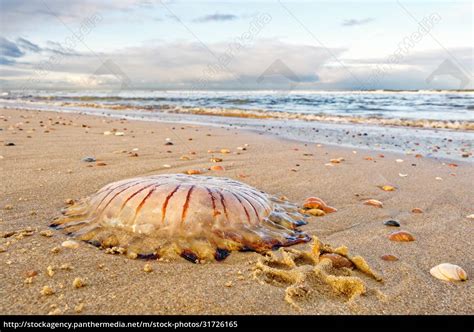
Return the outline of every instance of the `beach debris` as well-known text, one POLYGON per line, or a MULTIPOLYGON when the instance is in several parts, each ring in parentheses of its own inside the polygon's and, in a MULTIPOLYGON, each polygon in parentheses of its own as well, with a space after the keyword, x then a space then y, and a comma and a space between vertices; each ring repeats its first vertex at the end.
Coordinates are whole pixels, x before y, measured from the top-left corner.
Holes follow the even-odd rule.
POLYGON ((393 186, 389 185, 382 185, 384 186, 379 186, 379 188, 385 191, 394 191, 397 189, 393 186))
POLYGON ((367 200, 362 204, 372 206, 379 208, 381 208, 383 207, 383 203, 381 201, 374 199, 370 199, 368 200, 367 200))
POLYGON ((389 226, 396 227, 400 227, 400 223, 398 221, 394 220, 388 220, 384 222, 384 225, 389 226))
POLYGON ((221 158, 211 158, 210 161, 216 163, 221 162, 224 160, 221 158))
POLYGON ((402 177, 407 177, 408 175, 409 174, 399 173, 399 176, 402 177))
POLYGON ((319 287, 323 284, 328 286, 336 293, 346 298, 350 301, 353 301, 363 294, 368 293, 366 283, 362 277, 374 279, 380 283, 384 280, 375 273, 361 256, 351 256, 347 247, 342 246, 334 249, 330 246, 322 243, 315 236, 313 245, 309 251, 285 248, 281 248, 275 251, 271 251, 257 261, 254 267, 253 277, 261 283, 267 283, 278 287, 285 286, 285 301, 299 310, 298 300, 307 296, 314 287, 319 287))
POLYGON ((434 267, 430 270, 430 274, 435 277, 441 280, 448 281, 464 281, 468 279, 468 275, 460 266, 448 263, 443 263, 434 267))
POLYGON ((195 169, 189 169, 191 170, 187 170, 186 173, 189 175, 196 175, 201 174, 203 173, 199 170, 195 169))
POLYGON ((74 200, 70 198, 68 199, 67 199, 63 202, 67 205, 71 205, 74 204, 74 200))
POLYGON ((392 233, 388 235, 389 240, 397 242, 408 242, 415 241, 415 240, 414 236, 410 233, 406 231, 397 231, 392 233))
POLYGON ((399 259, 399 258, 393 255, 389 254, 386 254, 381 256, 381 259, 385 261, 398 261, 399 259))
POLYGON ((218 165, 214 165, 210 167, 210 170, 213 171, 225 171, 225 168, 222 166, 218 165))
POLYGON ((345 257, 335 253, 325 253, 321 255, 320 256, 320 260, 327 259, 331 260, 333 267, 338 268, 346 267, 347 268, 354 268, 354 264, 348 259, 345 257))
POLYGON ((54 294, 55 292, 51 287, 46 285, 45 287, 44 285, 40 292, 40 294, 44 296, 48 296, 54 294))
POLYGON ((77 313, 82 313, 84 308, 84 303, 79 303, 79 304, 75 306, 74 311, 77 313))
POLYGON ((153 271, 153 269, 152 265, 147 263, 147 264, 144 265, 143 271, 149 273, 153 271))
POLYGON ((413 208, 411 211, 412 213, 419 214, 423 213, 423 210, 420 208, 413 208))
POLYGON ((223 260, 234 250, 250 249, 257 252, 265 252, 276 246, 287 246, 310 241, 311 237, 297 227, 306 224, 305 215, 298 213, 298 206, 234 180, 222 177, 189 176, 182 174, 163 174, 124 180, 106 185, 94 195, 66 209, 50 226, 78 237, 73 239, 84 239, 111 254, 125 254, 132 249, 143 259, 169 258, 176 257, 176 251, 182 257, 195 263, 203 261, 223 260), (117 208, 127 203, 133 214, 120 214, 117 208), (130 230, 124 235, 122 226, 125 222, 130 224, 130 230), (101 204, 104 195, 109 195, 109 204, 101 204), (167 243, 156 246, 163 236, 167 236, 167 243), (136 192, 142 195, 141 199, 131 199, 136 192), (157 205, 161 211, 160 218, 156 218, 157 205), (169 226, 174 229, 173 235, 169 235, 169 226), (120 191, 114 190, 120 185, 120 191))
POLYGON ((96 162, 96 159, 94 157, 88 156, 83 158, 82 157, 81 161, 86 162, 96 162))
POLYGON ((73 280, 72 285, 73 287, 77 289, 80 288, 84 287, 86 285, 85 281, 81 278, 77 277, 73 280))
POLYGON ((332 213, 337 211, 337 209, 328 205, 321 199, 317 197, 307 197, 303 203, 303 208, 309 210, 314 209, 318 209, 323 211, 326 213, 332 213))
POLYGON ((77 241, 71 240, 67 240, 63 242, 62 242, 61 246, 65 248, 73 249, 77 249, 79 247, 79 243, 77 241))
POLYGON ((330 159, 330 162, 334 164, 338 164, 345 160, 343 157, 339 157, 339 158, 330 159))
POLYGON ((55 273, 54 268, 50 265, 49 267, 48 265, 46 272, 47 270, 47 274, 49 277, 53 277, 55 273))

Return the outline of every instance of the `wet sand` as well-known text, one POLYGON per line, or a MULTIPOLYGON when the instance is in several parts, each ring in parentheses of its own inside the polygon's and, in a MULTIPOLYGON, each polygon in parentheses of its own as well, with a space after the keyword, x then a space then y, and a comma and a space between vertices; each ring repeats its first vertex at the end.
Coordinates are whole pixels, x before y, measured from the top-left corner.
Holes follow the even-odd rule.
MULTIPOLYGON (((461 265, 471 278, 474 274, 472 235, 473 220, 465 217, 474 213, 473 164, 455 161, 456 165, 424 157, 350 149, 285 140, 271 135, 226 128, 125 120, 86 115, 0 109, 0 233, 0 312, 6 314, 221 314, 473 314, 474 296, 471 279, 464 282, 446 282, 433 278, 428 271, 434 266, 446 262, 461 265), (50 237, 41 235, 68 200, 90 195, 108 182, 144 175, 184 172, 189 169, 207 169, 213 165, 208 159, 216 156, 222 158, 225 171, 206 171, 207 175, 224 176, 236 179, 275 195, 285 195, 289 200, 301 204, 308 196, 318 196, 339 210, 322 217, 311 217, 302 229, 334 247, 346 245, 353 254, 361 255, 382 278, 383 283, 364 277, 367 293, 350 301, 316 278, 308 277, 305 295, 294 298, 299 308, 285 301, 286 284, 270 278, 253 277, 255 266, 261 255, 249 252, 233 252, 223 263, 193 264, 183 259, 167 262, 133 260, 117 255, 110 255, 84 242, 76 249, 61 248, 57 253, 50 252, 68 238, 54 229, 50 237), (386 236, 397 229, 383 224, 388 219, 398 219, 402 229, 411 232, 416 239, 412 242, 392 242, 386 236), (364 205, 366 199, 376 199, 384 203, 383 209, 364 205), (74 278, 82 278, 87 285, 78 289, 72 286, 74 278), (386 254, 396 255, 399 261, 384 261, 380 257, 386 254), (231 154, 212 154, 207 151, 224 149, 231 149, 231 154), (106 166, 80 160, 90 155, 106 166), (396 191, 386 192, 377 186, 395 185, 396 191), (55 292, 51 295, 40 294, 45 285, 55 292), (115 129, 125 134, 121 136, 102 134, 115 129), (422 208, 423 214, 411 213, 412 208, 422 208), (153 272, 144 272, 144 265, 152 265, 153 272), (336 164, 329 160, 343 157, 343 161, 336 164), (246 152, 236 149, 248 143, 246 152), (175 145, 164 145, 168 137, 175 145), (183 155, 189 156, 191 160, 180 160, 183 155), (27 281, 34 270, 38 274, 27 281), (49 265, 55 271, 48 275, 49 265)), ((303 244, 291 248, 308 251, 312 244, 303 244)))

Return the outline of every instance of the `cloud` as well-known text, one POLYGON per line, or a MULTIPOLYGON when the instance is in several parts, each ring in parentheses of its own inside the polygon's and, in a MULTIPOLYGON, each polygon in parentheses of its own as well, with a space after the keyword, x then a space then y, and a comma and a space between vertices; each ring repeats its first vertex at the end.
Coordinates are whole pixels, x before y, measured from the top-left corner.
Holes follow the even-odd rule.
POLYGON ((211 22, 231 21, 238 19, 238 16, 237 16, 233 14, 222 14, 216 13, 214 14, 206 15, 195 19, 192 21, 200 23, 211 22))
POLYGON ((3 37, 0 37, 0 54, 5 57, 18 58, 24 55, 24 51, 23 53, 18 46, 13 42, 3 37))
POLYGON ((348 19, 344 20, 341 24, 343 26, 354 26, 363 25, 371 22, 374 21, 374 18, 365 18, 361 19, 348 19))
POLYGON ((34 52, 36 53, 41 51, 41 48, 37 45, 21 37, 16 39, 17 44, 20 48, 25 50, 28 51, 34 52))

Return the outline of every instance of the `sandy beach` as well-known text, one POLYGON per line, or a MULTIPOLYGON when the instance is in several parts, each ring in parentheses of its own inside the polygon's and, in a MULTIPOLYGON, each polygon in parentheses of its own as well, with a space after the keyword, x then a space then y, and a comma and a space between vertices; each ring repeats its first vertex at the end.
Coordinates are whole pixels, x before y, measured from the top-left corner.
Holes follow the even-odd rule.
MULTIPOLYGON (((341 314, 473 314, 474 296, 472 281, 474 274, 472 234, 474 220, 466 217, 474 213, 473 164, 465 161, 436 160, 421 156, 342 148, 333 146, 298 142, 243 130, 180 124, 123 120, 97 116, 51 112, 0 109, 0 284, 0 312, 7 314, 341 314), (333 247, 347 246, 352 254, 362 256, 382 280, 378 281, 355 271, 367 287, 365 293, 350 300, 309 273, 305 282, 305 294, 293 298, 294 306, 285 300, 285 292, 289 285, 269 276, 255 275, 255 268, 262 255, 251 252, 234 252, 224 261, 205 264, 194 264, 182 259, 167 262, 135 260, 119 255, 110 255, 82 241, 77 249, 60 247, 68 236, 48 227, 69 199, 75 200, 92 194, 108 183, 128 178, 155 174, 182 173, 196 168, 207 175, 228 177, 248 184, 276 196, 286 196, 290 201, 301 205, 306 197, 318 196, 339 211, 320 217, 310 217, 302 230, 333 247), (461 266, 471 278, 463 282, 447 282, 436 279, 429 272, 432 267, 446 262, 461 266), (391 242, 387 236, 398 229, 413 233, 415 242, 391 242), (212 157, 222 158, 223 171, 210 171, 212 157), (382 208, 362 204, 370 198, 383 202, 382 208), (383 225, 389 219, 399 220, 400 228, 383 225), (73 281, 80 277, 85 283, 84 287, 74 288, 73 281), (381 255, 395 255, 398 261, 384 261, 381 255), (208 153, 229 148, 231 154, 208 153), (395 186, 395 191, 383 191, 380 186, 395 186), (49 286, 54 294, 44 295, 44 286, 49 286), (84 157, 94 157, 96 162, 83 162, 84 157), (145 263, 151 265, 152 272, 144 272, 145 263), (422 213, 412 213, 413 208, 421 209, 422 213), (165 145, 167 137, 174 145, 165 145)), ((311 242, 290 248, 303 251, 311 250, 311 242)))

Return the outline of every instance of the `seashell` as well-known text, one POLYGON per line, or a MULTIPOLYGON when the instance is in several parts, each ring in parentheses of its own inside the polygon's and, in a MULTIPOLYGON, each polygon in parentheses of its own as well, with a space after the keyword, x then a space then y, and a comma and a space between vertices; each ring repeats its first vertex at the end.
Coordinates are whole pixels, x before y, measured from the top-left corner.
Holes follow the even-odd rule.
POLYGON ((184 155, 180 157, 180 160, 190 160, 192 159, 188 156, 184 155))
POLYGON ((414 208, 410 211, 413 213, 415 213, 419 214, 423 213, 423 210, 420 208, 414 208))
POLYGON ((384 222, 384 225, 388 226, 399 227, 400 227, 400 223, 398 221, 394 220, 388 220, 384 222))
POLYGON ((313 216, 323 216, 327 214, 322 210, 314 208, 315 209, 310 209, 305 211, 305 213, 309 214, 313 216))
POLYGON ((402 177, 407 177, 408 175, 409 174, 399 173, 399 176, 402 177))
POLYGON ((62 247, 72 249, 77 249, 79 247, 79 243, 73 240, 67 240, 62 243, 62 247))
POLYGON ((406 231, 397 231, 392 233, 388 236, 389 240, 397 242, 408 242, 415 241, 415 240, 414 236, 410 233, 406 231))
POLYGON ((364 205, 368 205, 376 207, 381 208, 383 207, 383 203, 380 201, 374 199, 370 199, 368 200, 363 203, 364 205))
POLYGON ((398 257, 395 256, 390 254, 386 254, 386 255, 381 256, 382 260, 389 261, 397 261, 399 260, 398 257))
POLYGON ((378 187, 385 191, 395 191, 396 189, 396 188, 390 185, 386 185, 378 187))
POLYGON ((298 207, 290 202, 281 200, 238 181, 222 177, 201 176, 178 174, 164 174, 123 180, 106 185, 92 196, 83 199, 65 210, 62 217, 57 219, 51 226, 62 230, 75 239, 84 241, 102 248, 109 253, 125 254, 129 252, 137 253, 137 258, 154 259, 180 256, 195 263, 207 260, 221 260, 227 257, 232 250, 264 252, 277 248, 310 241, 311 237, 297 228, 305 223, 304 216, 298 212, 298 207))
POLYGON ((191 169, 189 171, 188 169, 186 173, 189 175, 197 175, 203 173, 199 170, 191 169))
POLYGON ((337 209, 327 205, 324 201, 317 197, 309 197, 304 201, 303 206, 306 209, 318 209, 322 210, 326 213, 330 213, 338 211, 337 210, 337 209))
POLYGON ((443 263, 434 267, 430 270, 430 274, 435 277, 441 280, 450 281, 464 281, 468 279, 467 273, 459 266, 453 264, 447 263, 443 263))
POLYGON ((325 259, 330 259, 334 268, 340 268, 344 267, 348 268, 352 268, 355 266, 354 265, 350 260, 345 257, 338 254, 332 253, 325 253, 320 256, 320 260, 325 259))
POLYGON ((210 169, 212 171, 223 171, 226 169, 222 166, 218 165, 213 165, 215 166, 211 166, 210 169))

